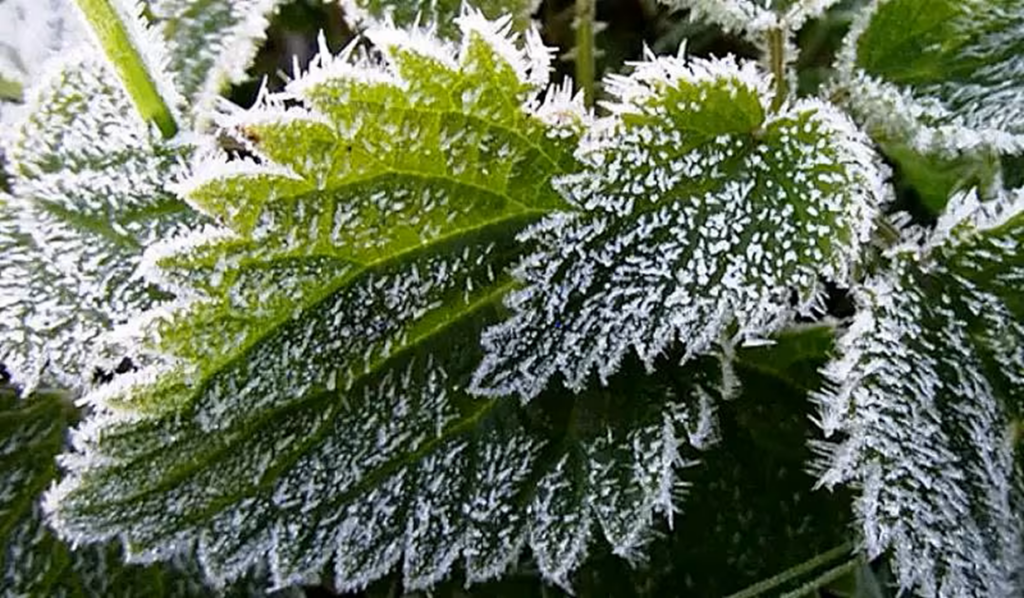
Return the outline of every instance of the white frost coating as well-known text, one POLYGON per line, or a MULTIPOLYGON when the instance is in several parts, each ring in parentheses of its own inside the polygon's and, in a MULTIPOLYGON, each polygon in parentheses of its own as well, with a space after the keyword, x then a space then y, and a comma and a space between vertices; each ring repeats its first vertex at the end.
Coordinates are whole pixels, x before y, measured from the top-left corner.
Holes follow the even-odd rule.
POLYGON ((428 57, 455 71, 458 67, 458 58, 459 53, 451 42, 439 39, 436 35, 433 26, 416 26, 408 28, 395 26, 388 18, 382 22, 367 30, 365 36, 380 50, 391 55, 393 61, 397 58, 393 55, 397 51, 407 51, 424 57, 428 57))
POLYGON ((42 381, 78 390, 87 383, 95 361, 121 357, 103 354, 114 348, 98 342, 106 331, 127 320, 159 298, 136 275, 142 246, 189 225, 189 212, 163 189, 163 179, 181 171, 180 156, 187 150, 164 143, 140 118, 107 66, 85 49, 50 63, 42 80, 29 96, 26 114, 3 133, 2 146, 11 163, 13 197, 5 199, 5 230, 0 236, 6 267, 0 271, 4 300, 0 302, 0 354, 26 392, 42 381), (149 209, 164 214, 155 218, 138 216, 149 209))
MULTIPOLYGON (((4 0, 0 5, 0 38, 3 42, 3 50, 0 54, 0 77, 19 83, 23 88, 30 87, 39 79, 46 61, 79 41, 83 33, 79 27, 70 4, 72 0, 4 0)), ((3 112, 9 111, 5 105, 3 112)))
POLYGON ((169 65, 189 102, 190 112, 199 126, 205 126, 222 93, 228 85, 242 81, 269 27, 269 19, 283 2, 279 0, 218 0, 214 2, 205 2, 198 0, 153 0, 149 4, 158 28, 162 28, 167 38, 169 65))
MULTIPOLYGON (((973 66, 970 76, 953 80, 902 86, 867 72, 857 64, 858 44, 862 35, 872 24, 872 18, 889 0, 874 0, 870 5, 858 13, 837 60, 838 77, 831 94, 842 98, 844 104, 869 131, 885 138, 904 141, 919 151, 948 157, 990 149, 1003 153, 1018 153, 1024 150, 1024 108, 1024 55, 1016 51, 1005 57, 1007 48, 1015 46, 1024 38, 1024 14, 1019 7, 1007 10, 988 0, 964 0, 958 3, 958 13, 953 19, 955 33, 971 38, 971 42, 959 50, 959 56, 988 57, 991 63, 973 66)), ((924 51, 938 52, 941 48, 931 47, 924 51)))
POLYGON ((710 351, 728 325, 738 324, 737 341, 772 334, 796 315, 821 309, 821 278, 847 284, 871 231, 878 206, 887 200, 886 172, 865 137, 835 107, 816 101, 801 101, 767 117, 770 83, 749 63, 659 58, 637 65, 633 76, 610 78, 609 89, 621 99, 607 107, 613 115, 596 124, 582 142, 576 156, 587 168, 556 183, 576 212, 556 213, 526 230, 520 237, 540 248, 522 260, 513 274, 525 285, 505 299, 514 316, 483 335, 486 358, 474 376, 472 391, 489 397, 517 394, 526 401, 540 393, 554 374, 561 373, 568 388, 580 391, 593 373, 606 382, 628 353, 635 353, 647 367, 678 342, 686 348, 684 359, 710 351), (695 100, 666 105, 669 89, 685 87, 695 100), (707 129, 689 129, 686 122, 707 118, 707 129), (746 142, 749 131, 774 140, 746 142), (730 102, 737 102, 737 109, 718 114, 730 102), (696 182, 706 186, 706 195, 694 191, 696 182), (737 111, 751 120, 739 124, 737 111), (723 134, 703 133, 722 126, 723 134), (628 126, 620 114, 630 114, 628 126))
POLYGON ((555 50, 544 45, 538 32, 531 28, 526 35, 526 42, 522 50, 517 45, 518 36, 513 31, 512 15, 507 15, 495 20, 489 20, 477 10, 464 3, 462 13, 456 20, 462 32, 462 44, 460 53, 464 59, 469 50, 469 46, 477 36, 496 52, 515 72, 518 78, 540 88, 547 87, 555 50))
POLYGON ((705 19, 718 25, 728 32, 738 32, 745 33, 757 41, 766 30, 780 27, 792 32, 799 30, 807 20, 819 17, 839 0, 795 0, 785 12, 781 13, 771 7, 774 0, 661 0, 664 4, 677 8, 690 9, 692 20, 705 19))
POLYGON ((854 505, 869 556, 893 552, 893 567, 902 589, 928 596, 1019 596, 1022 549, 1021 483, 1009 431, 1013 414, 1013 394, 1024 387, 1024 325, 1019 308, 1013 307, 1024 279, 1018 250, 1024 234, 1024 194, 1017 190, 988 205, 977 202, 974 191, 955 197, 931 238, 894 248, 889 256, 894 264, 892 272, 872 278, 857 290, 858 314, 837 344, 838 356, 823 371, 833 388, 818 394, 818 424, 833 444, 820 444, 820 482, 825 487, 850 484, 861 491, 854 505))

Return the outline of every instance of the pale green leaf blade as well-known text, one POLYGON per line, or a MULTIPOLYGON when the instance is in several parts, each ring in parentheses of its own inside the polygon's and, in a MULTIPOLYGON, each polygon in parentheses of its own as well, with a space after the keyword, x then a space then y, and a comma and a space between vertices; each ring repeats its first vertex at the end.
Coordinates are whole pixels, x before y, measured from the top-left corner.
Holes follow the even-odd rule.
POLYGON ((1018 0, 875 0, 864 10, 848 36, 839 65, 840 78, 836 93, 872 134, 892 143, 907 143, 922 152, 947 154, 986 149, 1018 153, 1024 145, 1024 111, 1020 100, 1024 84, 1024 4, 1018 0))
POLYGON ((523 288, 513 291, 506 302, 514 315, 484 335, 487 357, 474 377, 473 391, 487 396, 517 393, 526 401, 540 392, 552 377, 560 375, 569 388, 577 391, 589 383, 592 374, 605 381, 629 352, 649 365, 668 348, 682 342, 687 357, 712 351, 717 343, 766 337, 799 315, 819 308, 825 280, 848 284, 885 193, 882 169, 866 138, 833 106, 804 100, 771 115, 769 81, 751 63, 658 57, 637 66, 634 75, 613 79, 611 88, 619 97, 610 117, 596 125, 577 153, 586 168, 557 182, 574 209, 555 213, 523 233, 534 249, 513 272, 523 288))
POLYGON ((12 196, 3 200, 1 243, 6 266, 0 273, 3 298, 0 326, 0 362, 7 365, 17 383, 30 390, 40 379, 78 390, 89 382, 99 336, 166 296, 135 276, 144 246, 190 224, 197 215, 165 189, 188 149, 167 144, 142 121, 106 66, 90 58, 70 57, 34 90, 29 109, 4 137, 4 147, 11 166, 12 196))
POLYGON ((956 197, 934 236, 922 246, 900 246, 893 251, 891 272, 873 277, 860 290, 860 311, 839 344, 840 355, 825 369, 835 388, 821 396, 821 424, 827 435, 837 434, 836 445, 826 446, 822 485, 851 484, 861 493, 854 505, 867 551, 872 557, 890 551, 895 572, 902 587, 927 596, 1019 596, 1022 550, 1021 478, 1016 431, 1024 405, 1024 308, 1019 291, 1024 280, 1024 256, 1019 249, 1024 236, 1024 194, 1016 190, 994 204, 979 204, 972 193, 956 197))
POLYGON ((229 86, 245 79, 246 72, 266 34, 270 19, 283 0, 150 0, 148 6, 155 28, 161 32, 167 43, 168 66, 181 93, 187 99, 192 116, 204 124, 218 97, 229 86))

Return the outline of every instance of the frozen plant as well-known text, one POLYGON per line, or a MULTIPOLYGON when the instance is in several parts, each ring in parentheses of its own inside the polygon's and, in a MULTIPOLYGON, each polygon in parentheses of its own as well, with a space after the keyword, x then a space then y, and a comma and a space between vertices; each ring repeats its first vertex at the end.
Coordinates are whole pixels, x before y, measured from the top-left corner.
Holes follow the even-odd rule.
POLYGON ((358 37, 336 52, 321 33, 315 56, 244 108, 224 98, 229 85, 241 83, 282 2, 263 0, 79 0, 75 3, 0 0, 0 16, 26 27, 0 55, 3 177, 0 182, 0 361, 9 380, 0 391, 0 596, 298 594, 315 585, 337 592, 443 592, 456 581, 487 596, 516 575, 585 596, 612 566, 633 568, 637 580, 617 595, 653 595, 665 575, 696 596, 741 591, 739 595, 806 595, 855 583, 858 595, 1017 596, 1024 592, 1024 509, 1020 449, 1024 418, 1024 189, 1017 189, 1024 103, 1024 0, 674 0, 686 18, 731 32, 758 56, 643 55, 595 80, 600 27, 590 0, 575 5, 575 81, 553 79, 556 56, 532 21, 533 2, 489 0, 483 4, 340 1, 358 37), (853 15, 827 84, 807 86, 798 61, 800 33, 838 20, 853 15), (720 560, 724 579, 700 564, 709 554, 720 560))

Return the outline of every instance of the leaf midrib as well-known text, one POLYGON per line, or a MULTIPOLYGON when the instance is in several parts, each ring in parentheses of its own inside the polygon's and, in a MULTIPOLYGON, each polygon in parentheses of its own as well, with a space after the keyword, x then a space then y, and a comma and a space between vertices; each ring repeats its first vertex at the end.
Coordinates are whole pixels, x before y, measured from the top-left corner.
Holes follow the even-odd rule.
MULTIPOLYGON (((338 279, 303 307, 303 311, 312 309, 344 288, 355 279, 374 269, 383 268, 403 261, 410 255, 433 250, 436 246, 486 228, 503 226, 520 219, 532 219, 534 212, 522 212, 509 215, 470 229, 464 229, 449 238, 438 238, 431 242, 377 261, 338 279)), ((500 299, 515 284, 510 281, 494 287, 492 291, 416 337, 398 346, 386 357, 367 367, 356 379, 365 378, 377 372, 391 361, 470 316, 478 310, 500 299)), ((289 311, 228 359, 210 371, 197 386, 184 409, 193 409, 195 400, 205 392, 217 374, 229 368, 236 362, 245 358, 252 349, 261 344, 290 320, 293 309, 289 311)), ((177 469, 175 475, 163 479, 149 489, 109 503, 99 509, 128 504, 148 495, 168 489, 231 450, 231 443, 226 441, 223 446, 212 451, 207 459, 194 459, 189 466, 177 469)), ((239 436, 244 437, 276 420, 281 414, 300 408, 328 394, 340 394, 336 391, 332 393, 312 393, 305 398, 274 408, 265 409, 257 420, 245 420, 237 426, 239 436)), ((168 445, 141 454, 118 467, 118 471, 127 471, 159 452, 170 450, 174 445, 168 445)), ((292 455, 300 455, 309 446, 307 441, 292 455)), ((256 490, 265 487, 266 481, 262 479, 256 490)), ((306 438, 320 437, 320 430, 306 438)), ((179 412, 173 411, 168 417, 175 417, 179 412)), ((180 442, 189 442, 192 438, 183 438, 180 442)), ((329 417, 324 420, 324 425, 331 421, 329 417)), ((333 415, 337 407, 331 409, 333 415)))

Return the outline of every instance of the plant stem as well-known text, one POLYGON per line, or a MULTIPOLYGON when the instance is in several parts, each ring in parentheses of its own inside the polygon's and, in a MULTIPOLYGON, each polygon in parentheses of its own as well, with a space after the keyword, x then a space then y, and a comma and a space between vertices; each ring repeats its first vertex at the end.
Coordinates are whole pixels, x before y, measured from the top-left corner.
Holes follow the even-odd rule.
POLYGON ((841 565, 833 568, 827 571, 817 578, 788 593, 782 595, 781 598, 803 598, 833 582, 856 569, 861 563, 861 557, 858 556, 841 565))
POLYGON ((144 120, 155 123, 165 138, 171 137, 177 132, 178 126, 167 103, 158 90, 154 76, 148 70, 139 48, 135 47, 132 38, 124 21, 124 16, 112 5, 119 0, 75 0, 98 38, 109 60, 113 64, 136 108, 144 120))
POLYGON ((594 24, 596 12, 596 0, 575 0, 575 77, 577 85, 583 89, 586 106, 593 106, 595 81, 594 24))
POLYGON ((841 556, 850 552, 852 546, 847 543, 817 555, 812 558, 774 576, 756 583, 738 592, 726 598, 751 598, 764 595, 797 578, 804 575, 841 556))
POLYGON ((771 107, 774 112, 780 109, 788 94, 788 81, 786 72, 786 30, 780 26, 767 31, 766 35, 770 54, 770 68, 773 76, 775 91, 771 107))

